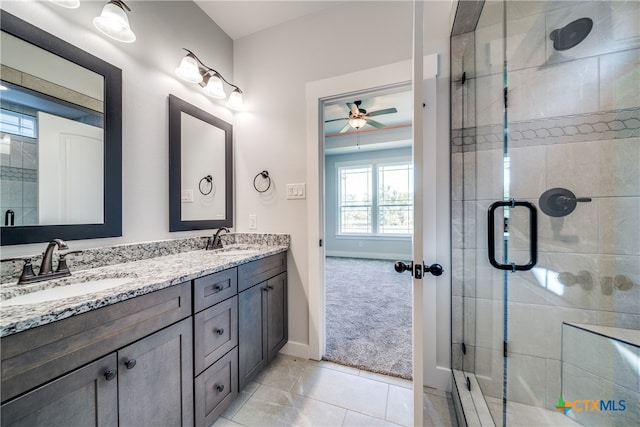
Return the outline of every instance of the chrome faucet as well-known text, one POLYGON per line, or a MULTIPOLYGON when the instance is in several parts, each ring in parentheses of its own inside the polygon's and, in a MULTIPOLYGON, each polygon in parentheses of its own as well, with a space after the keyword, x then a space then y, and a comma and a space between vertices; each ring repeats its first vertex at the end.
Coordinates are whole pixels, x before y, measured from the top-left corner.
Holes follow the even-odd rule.
POLYGON ((55 239, 49 243, 44 253, 40 270, 38 275, 40 276, 53 273, 52 261, 53 253, 56 247, 60 250, 64 250, 68 249, 67 243, 60 239, 55 239))
POLYGON ((223 227, 219 229, 218 229, 211 239, 210 238, 207 245, 206 250, 219 249, 223 247, 222 243, 220 239, 220 235, 223 231, 228 233, 230 232, 228 228, 224 227, 223 227))
POLYGON ((56 247, 60 250, 64 250, 68 249, 68 245, 62 239, 55 239, 49 243, 43 255, 41 266, 38 275, 35 275, 31 264, 31 259, 25 259, 25 264, 23 268, 23 271, 19 279, 18 284, 30 283, 63 277, 71 275, 70 271, 66 263, 65 254, 60 254, 58 266, 54 273, 52 264, 53 254, 56 247))

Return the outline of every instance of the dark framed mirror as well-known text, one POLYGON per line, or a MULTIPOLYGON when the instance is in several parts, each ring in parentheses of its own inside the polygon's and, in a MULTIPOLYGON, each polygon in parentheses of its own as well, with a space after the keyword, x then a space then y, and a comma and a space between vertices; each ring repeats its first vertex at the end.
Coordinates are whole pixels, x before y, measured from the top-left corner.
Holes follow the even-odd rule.
POLYGON ((76 47, 5 11, 0 9, 0 34, 2 38, 0 103, 2 118, 0 132, 2 164, 0 178, 3 196, 0 205, 3 221, 0 226, 1 244, 6 245, 46 242, 56 238, 72 240, 122 236, 122 70, 76 47))
POLYGON ((169 99, 169 191, 170 231, 180 231, 233 227, 233 171, 232 152, 233 130, 232 125, 199 108, 192 105, 170 94, 169 99))

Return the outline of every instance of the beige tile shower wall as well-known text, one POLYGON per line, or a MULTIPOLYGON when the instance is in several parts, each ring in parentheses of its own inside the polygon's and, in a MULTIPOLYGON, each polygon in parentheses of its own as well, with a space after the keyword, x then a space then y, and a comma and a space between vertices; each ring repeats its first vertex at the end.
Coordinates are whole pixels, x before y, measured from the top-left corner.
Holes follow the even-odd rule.
MULTIPOLYGON (((640 329, 640 48, 640 2, 508 2, 507 54, 509 58, 509 157, 511 170, 510 197, 537 202, 547 188, 569 187, 579 197, 592 197, 592 202, 580 204, 572 214, 563 218, 551 218, 539 211, 539 262, 534 271, 508 275, 509 347, 509 400, 553 409, 560 394, 562 321, 571 321, 640 329), (584 15, 594 18, 594 30, 582 44, 565 52, 555 52, 547 34, 584 15), (576 274, 585 271, 591 276, 592 286, 564 286, 558 282, 558 272, 576 274), (621 274, 634 282, 632 290, 616 290, 604 296, 602 282, 621 274)), ((502 57, 501 23, 484 20, 475 34, 452 37, 452 70, 466 71, 467 80, 463 86, 458 75, 452 74, 452 182, 454 265, 461 264, 454 273, 453 361, 475 372, 485 394, 501 398, 502 350, 503 273, 492 268, 487 261, 486 211, 491 202, 502 199, 502 57), (459 342, 467 343, 467 356, 461 353, 459 342), (468 49, 475 35, 475 50, 468 49), (477 69, 467 67, 472 58, 477 69)), ((528 213, 513 209, 510 234, 511 259, 526 260, 528 256, 528 213)), ((488 2, 485 7, 501 8, 496 2, 488 2)))

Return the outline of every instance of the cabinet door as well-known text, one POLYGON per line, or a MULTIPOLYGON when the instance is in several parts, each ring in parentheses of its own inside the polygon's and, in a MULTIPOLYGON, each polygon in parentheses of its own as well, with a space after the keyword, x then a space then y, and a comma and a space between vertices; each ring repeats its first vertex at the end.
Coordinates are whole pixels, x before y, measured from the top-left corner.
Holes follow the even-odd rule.
POLYGON ((1 409, 2 426, 23 426, 27 427, 42 426, 75 426, 79 427, 98 426, 117 426, 118 401, 117 394, 117 363, 116 354, 112 353, 84 367, 78 369, 58 379, 44 385, 3 405, 1 409), (110 376, 105 374, 111 370, 110 376))
POLYGON ((189 318, 164 329, 120 350, 118 354, 119 371, 118 384, 119 422, 120 426, 178 426, 193 425, 193 377, 192 322, 189 318))
POLYGON ((266 338, 264 324, 266 312, 266 299, 262 295, 267 293, 266 282, 247 289, 238 295, 238 340, 239 362, 239 388, 241 389, 253 379, 257 374, 267 363, 266 338))
POLYGON ((267 338, 266 342, 268 347, 268 360, 271 361, 288 340, 288 324, 287 301, 287 274, 283 273, 267 281, 267 292, 263 293, 267 303, 267 313, 265 325, 267 338))

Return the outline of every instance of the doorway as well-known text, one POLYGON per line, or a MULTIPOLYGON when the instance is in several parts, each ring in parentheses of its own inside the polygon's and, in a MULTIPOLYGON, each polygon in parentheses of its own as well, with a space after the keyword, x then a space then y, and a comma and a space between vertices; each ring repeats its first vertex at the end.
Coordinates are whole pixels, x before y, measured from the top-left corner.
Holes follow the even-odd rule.
POLYGON ((324 120, 324 154, 325 304, 326 344, 323 359, 365 370, 410 379, 412 375, 411 310, 411 276, 396 274, 393 267, 395 260, 411 260, 413 224, 412 95, 410 84, 403 84, 323 100, 324 120))

